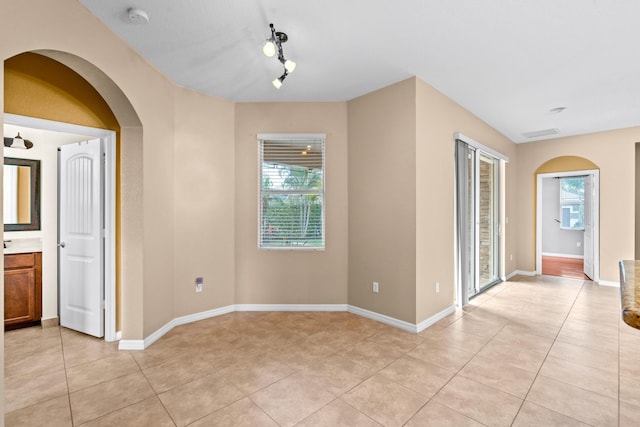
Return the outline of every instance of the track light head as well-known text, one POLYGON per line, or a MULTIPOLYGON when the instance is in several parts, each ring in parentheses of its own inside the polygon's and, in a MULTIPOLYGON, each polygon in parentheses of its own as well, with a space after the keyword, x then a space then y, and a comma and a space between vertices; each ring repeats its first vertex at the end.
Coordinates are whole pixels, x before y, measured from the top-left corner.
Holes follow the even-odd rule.
POLYGON ((280 77, 272 81, 272 83, 278 90, 282 85, 282 83, 288 74, 294 71, 296 67, 296 63, 293 61, 285 59, 283 51, 282 44, 288 41, 288 37, 286 33, 276 31, 274 25, 270 23, 271 37, 267 39, 262 52, 268 57, 273 57, 277 54, 278 60, 283 64, 284 70, 284 74, 280 77))
POLYGON ((296 66, 296 63, 293 61, 289 60, 285 60, 284 64, 284 68, 289 72, 287 73, 291 73, 295 70, 296 66))
POLYGON ((285 69, 285 73, 281 76, 278 78, 273 80, 272 82, 273 86, 277 89, 280 89, 282 85, 285 78, 287 77, 288 73, 285 69))
POLYGON ((268 39, 263 48, 263 53, 268 57, 273 57, 276 53, 276 46, 274 42, 268 39))

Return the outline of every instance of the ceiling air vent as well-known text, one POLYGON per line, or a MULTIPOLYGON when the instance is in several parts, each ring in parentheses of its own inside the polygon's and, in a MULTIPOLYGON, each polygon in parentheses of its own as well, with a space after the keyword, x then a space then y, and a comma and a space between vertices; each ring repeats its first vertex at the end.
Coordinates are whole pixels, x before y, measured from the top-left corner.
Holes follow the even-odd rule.
POLYGON ((550 129, 545 129, 541 130, 522 133, 523 136, 527 138, 536 138, 553 135, 559 134, 559 130, 556 128, 552 128, 550 129))

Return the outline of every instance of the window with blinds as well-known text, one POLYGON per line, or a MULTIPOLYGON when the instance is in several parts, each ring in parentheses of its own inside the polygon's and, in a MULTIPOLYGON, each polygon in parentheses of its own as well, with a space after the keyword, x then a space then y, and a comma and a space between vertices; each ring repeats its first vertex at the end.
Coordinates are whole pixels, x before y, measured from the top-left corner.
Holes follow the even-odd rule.
POLYGON ((259 241, 259 248, 304 249, 323 249, 325 245, 324 220, 324 202, 325 140, 324 136, 313 136, 259 138, 260 162, 259 241))

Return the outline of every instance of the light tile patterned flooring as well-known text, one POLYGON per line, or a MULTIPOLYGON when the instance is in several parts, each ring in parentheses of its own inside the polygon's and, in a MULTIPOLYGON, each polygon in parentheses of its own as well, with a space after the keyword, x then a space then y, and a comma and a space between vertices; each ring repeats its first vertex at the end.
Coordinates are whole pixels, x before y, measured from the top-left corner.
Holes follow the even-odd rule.
POLYGON ((6 426, 234 426, 375 426, 379 425, 438 426, 601 426, 637 426, 640 422, 640 332, 620 322, 618 289, 598 286, 588 282, 541 276, 534 278, 517 277, 493 288, 473 300, 470 305, 416 336, 349 313, 234 313, 175 328, 147 350, 138 352, 117 351, 116 346, 61 328, 44 329, 33 328, 5 333, 6 426))

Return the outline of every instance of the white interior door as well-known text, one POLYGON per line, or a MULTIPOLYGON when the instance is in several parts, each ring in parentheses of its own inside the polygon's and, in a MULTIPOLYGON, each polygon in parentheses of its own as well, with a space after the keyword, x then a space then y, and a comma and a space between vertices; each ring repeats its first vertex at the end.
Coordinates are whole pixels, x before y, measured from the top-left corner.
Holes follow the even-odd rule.
POLYGON ((584 252, 584 274, 593 280, 594 278, 594 203, 595 199, 594 194, 594 188, 593 175, 587 175, 584 179, 584 252))
POLYGON ((65 327, 98 337, 104 336, 104 276, 103 213, 102 152, 100 139, 60 146, 59 161, 59 284, 60 324, 65 327))

